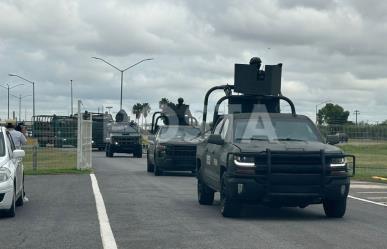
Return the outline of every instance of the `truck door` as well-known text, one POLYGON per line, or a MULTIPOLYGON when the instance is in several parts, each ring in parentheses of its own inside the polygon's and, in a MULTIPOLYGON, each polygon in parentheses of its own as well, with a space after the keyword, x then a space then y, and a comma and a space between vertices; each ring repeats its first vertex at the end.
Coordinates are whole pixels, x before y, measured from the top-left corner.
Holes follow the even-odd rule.
MULTIPOLYGON (((205 174, 208 177, 209 183, 212 187, 217 188, 218 188, 218 173, 216 172, 219 167, 219 157, 217 154, 218 151, 220 146, 218 145, 208 143, 207 146, 206 156, 205 161, 206 165, 205 174)), ((219 134, 220 136, 224 121, 225 120, 221 120, 216 126, 214 132, 211 134, 219 134)))

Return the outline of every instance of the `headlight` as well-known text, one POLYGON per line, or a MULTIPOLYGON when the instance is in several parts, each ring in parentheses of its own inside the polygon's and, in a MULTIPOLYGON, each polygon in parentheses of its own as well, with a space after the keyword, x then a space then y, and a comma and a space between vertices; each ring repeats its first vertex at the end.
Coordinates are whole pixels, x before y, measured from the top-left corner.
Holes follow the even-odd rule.
POLYGON ((118 145, 118 142, 113 143, 116 145, 118 145))
POLYGON ((345 167, 347 163, 347 162, 345 157, 340 157, 336 158, 331 158, 330 161, 330 167, 345 167))
POLYGON ((5 182, 10 178, 11 174, 10 170, 6 168, 1 168, 0 171, 0 182, 5 182))
POLYGON ((234 163, 236 166, 243 167, 255 167, 255 158, 250 156, 234 156, 234 163))

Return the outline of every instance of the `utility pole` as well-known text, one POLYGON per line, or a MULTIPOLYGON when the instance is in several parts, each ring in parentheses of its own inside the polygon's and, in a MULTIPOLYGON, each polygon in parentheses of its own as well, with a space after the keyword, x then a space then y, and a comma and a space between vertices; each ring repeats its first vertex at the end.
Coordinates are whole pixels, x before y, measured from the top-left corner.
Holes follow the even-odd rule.
POLYGON ((355 110, 354 112, 356 119, 356 126, 358 123, 358 116, 360 113, 360 111, 359 110, 355 110))
POLYGON ((74 81, 70 80, 71 92, 71 116, 73 116, 73 86, 72 82, 74 81))

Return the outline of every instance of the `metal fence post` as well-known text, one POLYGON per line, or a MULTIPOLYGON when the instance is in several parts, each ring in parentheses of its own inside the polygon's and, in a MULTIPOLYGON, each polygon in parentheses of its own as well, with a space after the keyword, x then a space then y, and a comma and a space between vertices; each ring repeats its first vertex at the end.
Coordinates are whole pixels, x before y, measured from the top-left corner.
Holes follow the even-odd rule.
POLYGON ((33 145, 32 150, 32 161, 33 171, 36 171, 37 169, 37 145, 33 145))

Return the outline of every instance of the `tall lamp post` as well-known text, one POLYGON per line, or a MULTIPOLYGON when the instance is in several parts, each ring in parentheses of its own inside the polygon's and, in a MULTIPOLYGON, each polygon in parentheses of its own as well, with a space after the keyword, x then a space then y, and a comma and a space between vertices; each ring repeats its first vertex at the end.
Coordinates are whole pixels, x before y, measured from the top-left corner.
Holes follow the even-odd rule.
POLYGON ((35 84, 34 82, 27 79, 16 74, 7 74, 12 77, 17 77, 31 84, 32 84, 33 88, 33 116, 35 116, 35 84))
POLYGON ((152 58, 150 58, 144 59, 124 69, 120 69, 107 61, 101 58, 97 57, 91 57, 91 58, 102 61, 103 62, 109 65, 115 69, 119 71, 120 71, 121 75, 121 85, 120 102, 120 111, 122 108, 122 104, 123 86, 123 76, 124 72, 133 67, 145 61, 152 60, 154 59, 152 58))
POLYGON ((326 100, 320 103, 315 106, 316 110, 315 109, 316 121, 315 122, 317 126, 318 118, 318 109, 317 111, 318 106, 319 106, 326 103, 331 102, 333 101, 330 100, 326 100))
POLYGON ((16 95, 11 94, 13 97, 18 98, 19 102, 19 123, 21 120, 21 107, 22 99, 28 97, 32 95, 26 95, 22 96, 20 93, 19 96, 14 96, 16 95))
POLYGON ((73 116, 73 80, 70 80, 71 94, 71 116, 73 116))
POLYGON ((2 87, 7 89, 8 93, 8 119, 10 118, 9 115, 9 107, 10 103, 9 99, 10 95, 10 90, 18 86, 25 85, 23 84, 18 84, 11 87, 10 87, 8 83, 6 84, 4 84, 8 86, 6 88, 4 85, 0 85, 2 87))

